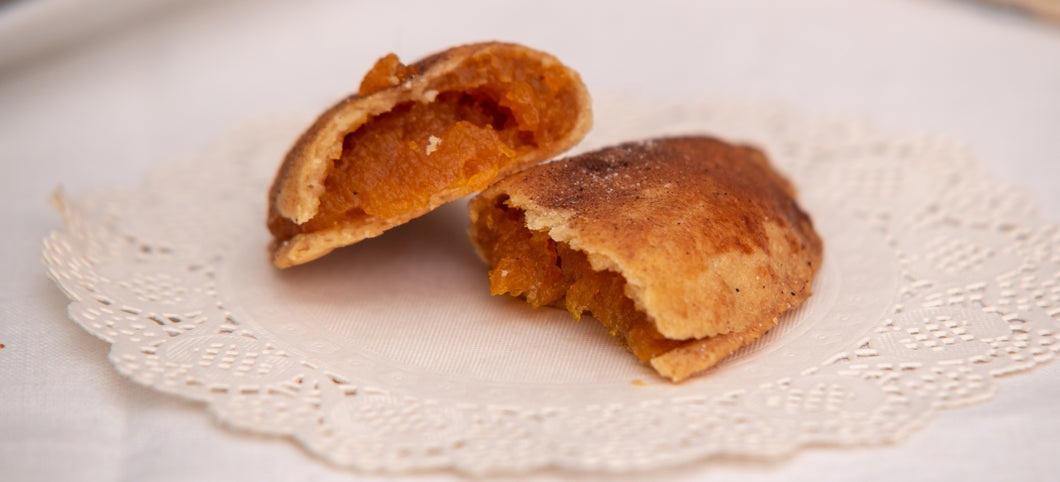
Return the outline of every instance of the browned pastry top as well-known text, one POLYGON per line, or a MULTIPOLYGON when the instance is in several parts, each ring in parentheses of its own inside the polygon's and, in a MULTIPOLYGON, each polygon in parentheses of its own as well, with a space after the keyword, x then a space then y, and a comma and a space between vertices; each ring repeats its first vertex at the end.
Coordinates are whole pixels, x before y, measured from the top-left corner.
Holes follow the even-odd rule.
POLYGON ((471 202, 472 218, 502 197, 506 205, 525 212, 526 226, 586 254, 594 270, 619 272, 626 281, 625 292, 669 340, 697 339, 744 331, 766 320, 774 323, 779 314, 803 302, 810 294, 809 285, 821 261, 822 244, 807 215, 797 206, 791 184, 773 170, 763 153, 753 147, 733 145, 707 137, 682 137, 630 143, 531 168, 498 182, 471 202))

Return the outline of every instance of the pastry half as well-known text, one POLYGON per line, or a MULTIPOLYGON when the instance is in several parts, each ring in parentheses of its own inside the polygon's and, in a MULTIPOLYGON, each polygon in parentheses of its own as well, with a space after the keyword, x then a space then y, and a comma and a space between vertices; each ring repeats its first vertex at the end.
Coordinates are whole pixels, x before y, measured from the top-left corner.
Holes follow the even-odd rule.
POLYGON ((488 263, 491 293, 519 296, 535 306, 553 305, 567 308, 576 319, 588 311, 621 339, 636 357, 676 382, 710 367, 740 347, 749 344, 778 323, 781 314, 802 304, 810 295, 810 284, 822 260, 822 244, 809 218, 798 206, 792 185, 772 168, 761 150, 704 137, 663 138, 625 144, 530 168, 498 182, 470 201, 470 236, 480 256, 488 263))
POLYGON ((392 54, 380 59, 363 79, 358 91, 321 114, 290 149, 277 173, 269 193, 268 226, 273 236, 272 262, 281 268, 311 261, 337 248, 377 235, 469 193, 483 189, 495 179, 543 161, 574 146, 591 127, 591 100, 577 73, 546 53, 515 44, 490 42, 455 47, 405 66, 392 54))

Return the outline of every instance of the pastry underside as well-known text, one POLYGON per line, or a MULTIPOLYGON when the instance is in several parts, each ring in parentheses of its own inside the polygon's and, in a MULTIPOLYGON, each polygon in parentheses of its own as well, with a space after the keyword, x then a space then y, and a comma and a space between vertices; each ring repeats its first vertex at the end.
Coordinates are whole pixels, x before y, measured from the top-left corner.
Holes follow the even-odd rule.
POLYGON ((772 168, 764 153, 752 147, 730 144, 708 137, 681 137, 629 143, 530 168, 498 182, 469 202, 470 236, 480 256, 489 264, 491 293, 521 296, 534 306, 566 307, 576 319, 588 311, 622 341, 637 358, 649 364, 660 374, 677 382, 712 366, 737 349, 754 341, 779 322, 781 314, 798 306, 810 296, 810 284, 822 260, 822 244, 808 216, 798 206, 792 185, 772 168))
POLYGON ((278 171, 269 192, 268 227, 273 237, 271 248, 273 264, 281 268, 301 264, 320 257, 338 247, 352 244, 422 215, 447 202, 483 189, 496 179, 553 157, 578 143, 591 126, 591 100, 578 75, 549 54, 514 44, 490 42, 455 47, 405 66, 392 54, 378 60, 362 81, 358 92, 342 100, 319 116, 290 149, 278 171))

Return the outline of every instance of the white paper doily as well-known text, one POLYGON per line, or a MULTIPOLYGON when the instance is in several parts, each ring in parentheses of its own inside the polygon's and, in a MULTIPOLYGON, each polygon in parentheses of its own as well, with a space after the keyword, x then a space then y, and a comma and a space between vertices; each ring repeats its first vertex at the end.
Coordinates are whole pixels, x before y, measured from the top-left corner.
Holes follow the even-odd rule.
POLYGON ((769 334, 706 373, 675 386, 638 363, 594 321, 572 322, 566 311, 531 308, 515 299, 489 296, 487 272, 467 242, 465 205, 456 202, 412 223, 302 267, 278 272, 268 264, 264 223, 266 188, 283 153, 308 118, 260 121, 228 135, 215 149, 194 158, 165 164, 140 188, 59 198, 65 227, 43 240, 43 259, 50 275, 71 299, 69 317, 112 345, 110 359, 122 374, 159 390, 202 401, 227 425, 258 432, 288 435, 333 463, 362 469, 396 471, 449 468, 475 473, 524 471, 542 467, 614 471, 656 468, 722 454, 765 456, 785 454, 807 445, 879 444, 901 438, 940 410, 985 400, 997 390, 996 377, 1051 360, 1060 348, 1060 228, 1041 219, 1031 197, 985 176, 973 155, 956 143, 929 136, 885 134, 859 120, 802 115, 769 105, 714 102, 661 106, 622 96, 596 101, 596 126, 580 150, 654 135, 699 132, 760 145, 795 183, 825 242, 825 262, 813 287, 815 295, 769 334))

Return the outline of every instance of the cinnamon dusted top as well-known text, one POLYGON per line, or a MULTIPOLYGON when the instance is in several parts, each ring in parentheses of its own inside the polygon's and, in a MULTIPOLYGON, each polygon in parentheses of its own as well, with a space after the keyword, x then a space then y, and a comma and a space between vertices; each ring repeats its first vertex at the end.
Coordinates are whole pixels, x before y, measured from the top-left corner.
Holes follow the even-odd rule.
POLYGON ((695 339, 743 331, 802 303, 810 294, 809 285, 821 261, 822 245, 808 216, 797 206, 792 185, 772 169, 763 153, 752 147, 732 145, 707 137, 681 137, 630 143, 531 168, 496 183, 472 202, 472 218, 499 196, 507 196, 507 205, 525 212, 526 226, 585 253, 594 269, 619 272, 627 281, 626 294, 654 322, 659 332, 670 339, 695 339))

